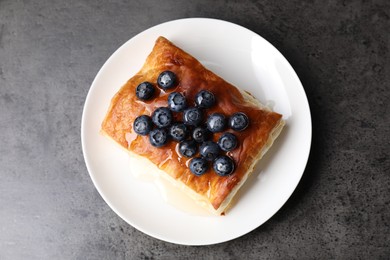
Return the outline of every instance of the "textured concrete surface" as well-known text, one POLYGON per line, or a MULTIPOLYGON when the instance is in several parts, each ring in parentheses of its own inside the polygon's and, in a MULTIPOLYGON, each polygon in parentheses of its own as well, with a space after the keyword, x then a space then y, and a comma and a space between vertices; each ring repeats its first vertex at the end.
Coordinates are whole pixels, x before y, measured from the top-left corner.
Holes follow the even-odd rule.
POLYGON ((305 1, 119 1, 26 1, 0 0, 0 259, 170 259, 183 258, 218 259, 387 259, 390 255, 390 161, 389 156, 390 130, 390 2, 385 0, 305 1), (244 26, 260 34, 278 48, 292 64, 302 81, 311 105, 313 121, 313 143, 311 156, 302 180, 294 194, 280 211, 264 225, 239 239, 216 245, 200 247, 189 247, 166 243, 147 236, 122 221, 104 202, 92 184, 83 160, 80 141, 80 126, 83 104, 92 80, 106 59, 123 43, 138 33, 161 22, 185 17, 208 17, 224 19, 244 26))

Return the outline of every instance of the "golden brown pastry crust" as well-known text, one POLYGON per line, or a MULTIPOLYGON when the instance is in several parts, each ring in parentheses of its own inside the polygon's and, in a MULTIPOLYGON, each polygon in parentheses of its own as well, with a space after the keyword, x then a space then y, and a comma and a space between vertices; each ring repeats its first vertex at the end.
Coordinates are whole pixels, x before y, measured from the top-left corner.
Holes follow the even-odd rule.
MULTIPOLYGON (((116 94, 112 99, 111 104, 102 125, 102 131, 126 149, 131 152, 148 159, 159 168, 168 174, 175 180, 180 182, 208 201, 217 212, 222 213, 220 206, 226 207, 228 203, 223 203, 227 197, 231 199, 230 193, 243 184, 242 183, 251 172, 256 161, 260 159, 262 150, 272 141, 271 134, 280 125, 282 116, 263 107, 252 98, 207 69, 196 59, 179 48, 163 37, 159 37, 140 71, 130 79, 116 94), (171 91, 182 92, 192 106, 196 93, 205 88, 215 94, 217 104, 212 108, 207 110, 207 115, 214 112, 220 112, 228 116, 240 111, 246 113, 251 121, 248 128, 241 132, 235 132, 231 130, 238 138, 239 146, 227 154, 235 160, 236 168, 232 175, 225 177, 220 177, 211 169, 203 175, 198 177, 191 173, 186 163, 189 159, 181 157, 176 151, 177 142, 170 142, 162 148, 156 148, 151 145, 147 136, 140 136, 134 133, 132 127, 134 119, 141 114, 150 115, 158 107, 167 106, 167 97, 171 91), (176 74, 179 81, 178 86, 166 92, 156 87, 158 93, 154 99, 145 102, 137 99, 135 93, 136 87, 142 82, 147 81, 155 83, 159 74, 165 70, 171 70, 176 74)), ((176 113, 175 118, 181 122, 181 113, 176 113)), ((214 141, 218 140, 220 133, 213 136, 214 141)))

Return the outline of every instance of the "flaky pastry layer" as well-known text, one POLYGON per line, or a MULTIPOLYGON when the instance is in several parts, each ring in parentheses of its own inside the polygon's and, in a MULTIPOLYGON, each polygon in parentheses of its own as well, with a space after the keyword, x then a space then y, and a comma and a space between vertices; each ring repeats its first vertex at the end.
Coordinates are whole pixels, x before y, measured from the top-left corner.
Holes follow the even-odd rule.
MULTIPOLYGON (((256 164, 270 147, 283 127, 284 123, 280 114, 273 112, 264 106, 247 92, 241 91, 204 67, 199 61, 173 44, 163 37, 159 37, 140 71, 130 79, 114 96, 102 125, 102 132, 131 153, 144 158, 156 166, 167 179, 181 189, 196 201, 216 214, 221 214, 225 212, 237 191, 244 183, 256 164), (156 108, 167 106, 167 98, 170 92, 175 91, 183 93, 190 105, 194 105, 194 97, 202 89, 210 91, 215 95, 217 103, 214 107, 206 111, 206 115, 216 112, 223 113, 227 117, 236 112, 243 112, 247 114, 250 120, 250 126, 242 132, 227 131, 232 132, 238 137, 239 146, 228 154, 235 162, 236 168, 233 174, 225 177, 219 176, 211 169, 201 176, 194 176, 187 167, 189 159, 180 156, 177 151, 177 143, 172 141, 162 148, 156 148, 151 145, 147 136, 139 136, 133 131, 132 126, 135 118, 141 115, 151 115, 156 108), (147 81, 155 83, 159 74, 166 70, 171 70, 177 75, 179 82, 178 86, 166 92, 156 87, 158 93, 155 98, 146 102, 138 100, 135 94, 136 87, 142 82, 147 81)), ((213 134, 213 140, 217 141, 222 133, 213 134)), ((175 120, 181 121, 181 112, 175 115, 175 120)))

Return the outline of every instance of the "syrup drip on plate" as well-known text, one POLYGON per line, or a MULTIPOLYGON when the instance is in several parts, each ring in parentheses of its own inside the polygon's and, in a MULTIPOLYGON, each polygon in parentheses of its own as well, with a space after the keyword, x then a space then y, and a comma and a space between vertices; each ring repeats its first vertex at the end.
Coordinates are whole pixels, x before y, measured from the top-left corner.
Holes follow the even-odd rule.
POLYGON ((154 165, 151 165, 142 159, 130 156, 129 157, 129 168, 131 173, 136 179, 140 181, 144 181, 153 183, 160 193, 164 201, 175 208, 190 215, 199 216, 211 216, 212 214, 193 201, 193 199, 176 187, 157 172, 158 171, 154 165))

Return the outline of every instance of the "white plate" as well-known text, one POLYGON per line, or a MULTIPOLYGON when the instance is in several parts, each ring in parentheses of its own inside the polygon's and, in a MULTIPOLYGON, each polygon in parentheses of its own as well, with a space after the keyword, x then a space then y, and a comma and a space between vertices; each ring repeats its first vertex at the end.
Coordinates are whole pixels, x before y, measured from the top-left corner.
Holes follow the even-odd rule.
POLYGON ((238 25, 219 20, 199 18, 193 18, 172 21, 155 26, 139 34, 124 44, 108 59, 95 78, 87 96, 83 112, 81 133, 83 152, 87 167, 94 184, 105 201, 120 217, 139 230, 153 237, 173 243, 191 245, 203 245, 219 243, 239 237, 257 228, 275 214, 288 199, 296 187, 305 169, 311 145, 311 117, 307 99, 300 81, 291 66, 278 50, 260 36, 238 25), (282 114, 287 124, 281 135, 263 159, 255 172, 239 193, 239 202, 224 216, 218 217, 186 213, 164 202, 160 193, 153 184, 135 179, 129 172, 129 162, 128 155, 111 141, 99 134, 100 126, 112 97, 127 80, 140 69, 151 50, 156 39, 160 35, 164 36, 199 60, 207 67, 231 83, 250 92, 263 103, 271 105, 275 111, 282 114))

